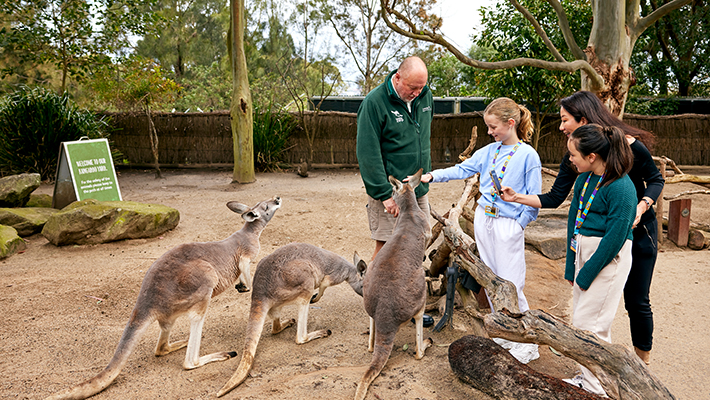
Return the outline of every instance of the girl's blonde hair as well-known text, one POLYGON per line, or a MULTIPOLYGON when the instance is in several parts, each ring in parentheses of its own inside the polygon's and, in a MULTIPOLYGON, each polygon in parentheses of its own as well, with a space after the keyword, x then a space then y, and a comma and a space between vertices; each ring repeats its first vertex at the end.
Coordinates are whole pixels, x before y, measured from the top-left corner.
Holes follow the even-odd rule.
POLYGON ((534 131, 530 111, 524 106, 518 104, 510 98, 504 97, 500 97, 490 102, 484 111, 484 115, 492 115, 505 122, 512 118, 515 123, 517 137, 521 140, 528 141, 534 131))

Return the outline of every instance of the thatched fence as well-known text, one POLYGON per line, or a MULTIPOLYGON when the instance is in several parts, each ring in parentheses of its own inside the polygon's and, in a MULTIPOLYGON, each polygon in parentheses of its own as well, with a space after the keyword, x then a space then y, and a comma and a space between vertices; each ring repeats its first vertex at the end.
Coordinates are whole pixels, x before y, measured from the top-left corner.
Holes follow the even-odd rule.
MULTIPOLYGON (((228 165, 233 163, 232 139, 229 112, 204 113, 154 113, 154 120, 159 139, 159 163, 164 166, 187 166, 228 165)), ((626 114, 625 122, 656 133, 657 142, 652 154, 668 157, 681 165, 710 165, 710 115, 687 114, 675 116, 645 116, 626 114)), ((355 113, 331 112, 322 112, 309 118, 315 118, 314 165, 356 166, 356 117, 355 113)), ((487 133, 481 112, 435 115, 432 125, 432 160, 436 166, 455 163, 458 155, 467 147, 473 126, 478 126, 477 148, 489 144, 491 140, 487 133), (447 162, 447 152, 450 156, 447 162)), ((113 131, 110 138, 113 147, 123 153, 131 165, 145 165, 153 163, 145 114, 118 113, 109 115, 112 119, 113 131)), ((547 127, 543 132, 537 148, 543 164, 558 164, 565 150, 565 136, 558 131, 559 116, 555 115, 544 120, 547 127)), ((292 134, 285 158, 286 163, 297 163, 307 158, 308 146, 304 132, 298 129, 292 134)))

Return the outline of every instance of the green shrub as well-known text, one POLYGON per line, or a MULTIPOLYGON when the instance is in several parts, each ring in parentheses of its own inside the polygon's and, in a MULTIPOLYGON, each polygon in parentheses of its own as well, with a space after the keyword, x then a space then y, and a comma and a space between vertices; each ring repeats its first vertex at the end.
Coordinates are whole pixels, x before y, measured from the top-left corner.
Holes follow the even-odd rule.
POLYGON ((627 100, 625 107, 625 113, 645 115, 673 115, 677 114, 679 103, 678 99, 673 97, 667 98, 635 97, 630 96, 627 100))
POLYGON ((280 166, 284 159, 289 137, 291 133, 297 125, 295 118, 291 115, 282 111, 273 111, 271 105, 263 109, 259 106, 255 106, 253 117, 253 138, 255 162, 255 169, 258 171, 270 171, 279 170, 280 166))
POLYGON ((84 137, 92 139, 105 137, 108 125, 104 118, 98 118, 89 111, 81 110, 71 102, 67 94, 59 95, 52 91, 41 88, 23 88, 0 99, 0 176, 24 173, 39 173, 43 180, 55 178, 60 145, 63 141, 74 141, 84 137))

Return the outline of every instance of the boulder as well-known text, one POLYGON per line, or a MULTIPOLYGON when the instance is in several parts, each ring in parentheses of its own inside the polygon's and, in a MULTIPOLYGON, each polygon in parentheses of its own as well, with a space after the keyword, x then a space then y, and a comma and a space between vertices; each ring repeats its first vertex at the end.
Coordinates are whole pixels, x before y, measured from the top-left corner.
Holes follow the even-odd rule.
POLYGON ((531 245, 546 257, 555 260, 565 257, 566 253, 567 243, 566 237, 567 233, 567 213, 555 209, 555 212, 540 213, 536 221, 531 222, 525 229, 525 239, 526 243, 531 245))
POLYGON ((176 209, 162 205, 141 203, 126 201, 107 201, 103 202, 91 199, 73 202, 62 210, 52 215, 42 229, 42 234, 51 243, 58 246, 70 244, 95 244, 127 239, 148 238, 155 237, 176 227, 179 221, 179 213, 176 209))
POLYGON ((29 236, 40 232, 50 216, 60 211, 52 208, 36 207, 23 207, 21 208, 0 208, 0 224, 13 227, 21 237, 29 236))
POLYGON ((8 176, 0 179, 0 207, 22 207, 26 204, 30 197, 30 194, 40 186, 41 180, 40 174, 34 173, 23 173, 23 174, 8 176))
POLYGON ((26 244, 24 240, 18 235, 16 230, 10 226, 0 225, 0 259, 4 259, 10 256, 26 249, 26 244))
POLYGON ((25 207, 35 207, 52 208, 52 196, 48 194, 31 194, 28 201, 25 205, 25 207))

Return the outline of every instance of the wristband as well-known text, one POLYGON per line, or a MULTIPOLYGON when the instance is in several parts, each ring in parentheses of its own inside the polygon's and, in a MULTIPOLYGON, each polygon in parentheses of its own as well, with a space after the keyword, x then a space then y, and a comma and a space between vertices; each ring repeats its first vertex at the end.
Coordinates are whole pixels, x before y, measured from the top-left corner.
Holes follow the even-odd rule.
POLYGON ((642 198, 642 202, 643 200, 647 205, 649 210, 651 208, 651 204, 649 200, 645 198, 642 198))

